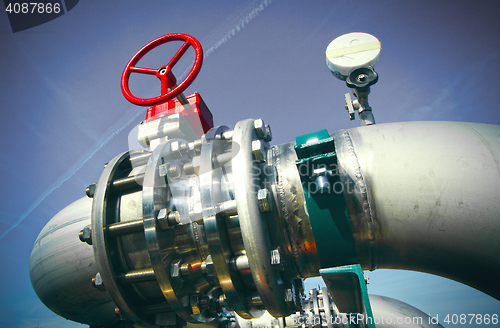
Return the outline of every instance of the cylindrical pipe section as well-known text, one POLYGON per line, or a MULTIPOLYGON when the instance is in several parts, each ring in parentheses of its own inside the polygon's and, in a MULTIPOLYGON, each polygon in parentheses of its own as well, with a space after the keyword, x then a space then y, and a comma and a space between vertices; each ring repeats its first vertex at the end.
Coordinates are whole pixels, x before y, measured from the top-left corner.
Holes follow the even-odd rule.
POLYGON ((108 325, 117 320, 114 310, 116 306, 106 292, 93 287, 92 280, 98 271, 94 258, 92 247, 78 238, 79 231, 90 224, 92 199, 84 197, 71 204, 54 216, 43 229, 36 240, 31 253, 30 262, 30 276, 33 287, 40 300, 50 309, 57 314, 67 319, 86 324, 99 326, 108 325))
POLYGON ((455 122, 404 122, 370 126, 338 131, 333 134, 338 158, 338 170, 342 183, 333 187, 333 192, 343 192, 346 200, 359 263, 366 269, 384 268, 414 270, 438 275, 459 281, 500 299, 500 285, 497 280, 500 275, 500 241, 498 237, 500 233, 500 127, 495 125, 455 122))

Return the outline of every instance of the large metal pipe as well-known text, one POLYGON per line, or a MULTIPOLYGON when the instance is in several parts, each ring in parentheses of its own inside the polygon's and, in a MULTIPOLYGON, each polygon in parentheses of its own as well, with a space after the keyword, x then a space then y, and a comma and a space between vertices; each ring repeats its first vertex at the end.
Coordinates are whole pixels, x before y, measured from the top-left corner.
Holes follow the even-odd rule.
POLYGON ((455 122, 402 122, 343 130, 333 133, 338 160, 339 172, 347 205, 358 261, 366 269, 374 270, 378 268, 401 269, 425 272, 453 279, 478 289, 500 300, 500 285, 497 280, 500 275, 500 185, 500 127, 495 125, 455 122))
POLYGON ((157 147, 144 167, 130 165, 143 152, 133 151, 116 156, 106 167, 98 182, 92 199, 84 198, 70 205, 54 217, 41 232, 34 245, 30 261, 30 273, 34 289, 42 301, 56 313, 68 319, 93 325, 108 325, 117 319, 115 305, 121 318, 154 325, 171 322, 181 325, 180 317, 190 322, 207 322, 224 306, 248 317, 258 316, 264 308, 273 310, 274 302, 285 302, 285 309, 275 308, 273 314, 287 316, 299 306, 300 277, 316 276, 328 256, 356 261, 365 269, 388 268, 421 271, 439 275, 463 282, 500 300, 500 286, 495 282, 500 273, 499 243, 500 183, 500 127, 491 125, 455 122, 416 122, 383 124, 338 131, 317 144, 325 146, 319 153, 302 147, 302 156, 324 159, 335 165, 323 179, 301 182, 302 174, 293 143, 270 147, 258 121, 244 120, 236 125, 231 141, 219 138, 228 128, 216 128, 201 143, 201 155, 172 151, 174 140, 157 147), (327 184, 329 178, 334 185, 319 191, 336 215, 334 224, 341 224, 349 238, 338 247, 324 247, 324 239, 344 238, 346 234, 315 234, 313 225, 333 219, 330 213, 308 211, 314 190, 306 190, 315 181, 327 184), (159 173, 167 165, 194 164, 202 157, 199 174, 193 170, 171 176, 159 173), (144 171, 144 185, 127 189, 114 188, 113 182, 133 177, 144 171), (179 212, 180 221, 173 225, 164 221, 166 210, 179 212), (220 168, 212 164, 230 152, 234 157, 220 168), (180 274, 181 266, 190 264, 192 270, 186 275, 180 274), (283 289, 268 288, 270 276, 283 289), (93 277, 102 279, 103 286, 92 287, 93 277), (80 237, 79 232, 92 223, 92 238, 85 230, 80 237), (344 213, 344 198, 349 218, 344 213), (256 246, 255 240, 266 241, 256 246), (328 190, 336 195, 323 194, 328 190), (204 317, 197 316, 202 309, 204 317))
POLYGON ((107 292, 94 288, 91 282, 98 270, 94 258, 92 246, 80 241, 78 237, 79 232, 91 223, 91 215, 92 199, 84 197, 67 206, 50 220, 40 233, 33 246, 30 259, 30 276, 33 287, 40 300, 50 309, 57 314, 70 320, 91 325, 108 325, 118 320, 115 311, 115 305, 107 292))

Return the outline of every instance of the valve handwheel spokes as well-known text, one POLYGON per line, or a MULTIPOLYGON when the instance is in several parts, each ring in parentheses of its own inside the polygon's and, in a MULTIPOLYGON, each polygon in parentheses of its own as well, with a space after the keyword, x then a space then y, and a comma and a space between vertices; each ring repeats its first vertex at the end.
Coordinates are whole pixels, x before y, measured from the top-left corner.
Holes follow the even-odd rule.
POLYGON ((133 56, 126 66, 121 79, 121 88, 125 98, 136 105, 145 106, 153 106, 174 98, 180 95, 194 80, 200 71, 203 60, 203 52, 200 42, 190 35, 179 33, 174 33, 165 35, 154 40, 146 45, 133 56), (136 65, 145 54, 157 47, 163 44, 172 41, 184 41, 184 43, 167 65, 163 66, 157 69, 138 67, 136 65), (154 75, 160 79, 161 85, 161 95, 153 98, 140 98, 133 95, 129 88, 129 79, 131 73, 137 73, 150 75, 154 75), (191 45, 195 51, 195 60, 192 68, 184 80, 183 79, 178 85, 176 79, 171 70, 176 65, 179 60, 186 52, 191 45))

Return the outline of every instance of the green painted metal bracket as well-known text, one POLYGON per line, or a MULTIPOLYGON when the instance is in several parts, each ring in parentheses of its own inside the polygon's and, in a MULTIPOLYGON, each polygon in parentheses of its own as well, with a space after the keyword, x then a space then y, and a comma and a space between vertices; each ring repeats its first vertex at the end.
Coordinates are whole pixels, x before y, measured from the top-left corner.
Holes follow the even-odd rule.
POLYGON ((349 314, 349 327, 364 327, 375 328, 372 310, 368 295, 363 273, 360 264, 329 268, 320 269, 320 273, 340 312, 349 314))
POLYGON ((295 149, 298 157, 296 164, 301 180, 316 246, 320 263, 322 268, 334 267, 357 263, 353 238, 343 193, 343 187, 338 173, 337 158, 333 139, 325 129, 297 137, 295 149))

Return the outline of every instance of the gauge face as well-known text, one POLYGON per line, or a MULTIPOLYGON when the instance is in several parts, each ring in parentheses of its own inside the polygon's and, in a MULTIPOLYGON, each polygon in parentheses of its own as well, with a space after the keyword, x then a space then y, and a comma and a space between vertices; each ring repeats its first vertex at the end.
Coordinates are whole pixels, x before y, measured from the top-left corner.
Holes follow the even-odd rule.
POLYGON ((333 40, 328 46, 326 50, 326 61, 329 68, 336 77, 345 81, 349 73, 354 69, 366 66, 373 66, 379 59, 381 48, 381 42, 375 37, 366 33, 355 32, 342 35, 333 40))

